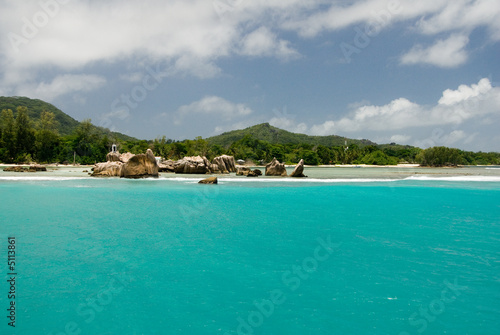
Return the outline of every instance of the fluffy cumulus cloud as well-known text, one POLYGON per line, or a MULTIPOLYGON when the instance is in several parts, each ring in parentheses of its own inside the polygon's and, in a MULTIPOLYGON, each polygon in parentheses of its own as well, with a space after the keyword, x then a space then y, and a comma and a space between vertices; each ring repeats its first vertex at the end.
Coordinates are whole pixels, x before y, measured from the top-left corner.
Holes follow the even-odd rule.
POLYGON ((305 133, 312 135, 339 135, 355 138, 370 138, 382 143, 391 143, 408 144, 426 148, 432 146, 440 145, 464 147, 473 150, 488 148, 492 150, 498 150, 497 144, 490 137, 490 130, 482 135, 478 130, 485 125, 491 125, 491 131, 496 132, 496 128, 500 119, 500 88, 492 86, 489 79, 483 78, 477 84, 461 85, 456 90, 450 89, 445 90, 437 103, 432 106, 421 105, 404 98, 398 98, 382 106, 354 104, 355 108, 345 116, 337 120, 327 120, 322 123, 309 126, 304 123, 296 122, 295 117, 288 115, 274 118, 269 122, 274 125, 291 131, 305 133), (473 142, 479 143, 479 147, 470 147, 473 142))
POLYGON ((207 96, 202 99, 194 102, 188 105, 181 106, 175 113, 175 118, 174 120, 175 124, 181 124, 186 119, 193 120, 203 116, 208 116, 212 119, 220 121, 228 121, 235 118, 247 116, 254 112, 250 108, 243 104, 239 103, 234 103, 217 96, 207 96))
POLYGON ((49 101, 58 95, 76 92, 88 92, 100 88, 106 83, 106 79, 104 77, 97 75, 86 75, 80 74, 76 75, 72 74, 67 74, 63 75, 56 76, 50 83, 43 82, 43 81, 34 87, 30 87, 30 84, 24 87, 20 87, 20 92, 22 95, 24 90, 27 96, 30 92, 35 97, 49 101))
POLYGON ((489 79, 483 78, 477 84, 467 85, 460 85, 457 90, 448 89, 443 92, 442 96, 434 106, 428 106, 420 105, 405 98, 396 99, 385 105, 379 106, 369 105, 358 107, 346 116, 336 121, 333 129, 336 133, 351 134, 363 136, 370 134, 374 137, 380 137, 384 134, 383 138, 387 141, 409 144, 411 138, 413 144, 425 147, 436 145, 451 145, 468 144, 478 135, 476 130, 478 125, 493 124, 500 119, 500 88, 491 86, 489 79), (404 131, 406 135, 400 135, 400 131, 404 131), (449 133, 444 133, 445 129, 449 129, 449 133), (431 131, 437 129, 439 134, 431 131))
POLYGON ((323 32, 335 31, 358 25, 368 24, 373 30, 379 31, 397 22, 405 21, 414 25, 417 32, 429 35, 441 33, 462 33, 440 42, 429 48, 420 47, 412 50, 405 59, 410 63, 415 59, 426 59, 439 66, 450 63, 433 60, 434 54, 440 50, 447 50, 453 64, 459 64, 466 59, 464 48, 468 34, 477 27, 482 26, 487 28, 492 39, 500 39, 500 9, 495 0, 467 0, 461 1, 425 0, 417 2, 406 0, 374 0, 326 3, 319 0, 308 1, 290 0, 257 1, 151 0, 146 3, 128 0, 93 1, 59 0, 25 1, 3 0, 0 16, 0 30, 5 32, 0 40, 0 58, 3 66, 9 65, 8 73, 2 74, 6 80, 27 69, 36 71, 46 66, 54 66, 64 69, 79 69, 91 63, 102 61, 111 62, 122 59, 144 57, 154 60, 170 60, 174 68, 204 77, 219 74, 216 62, 219 58, 234 55, 267 56, 287 59, 298 55, 299 51, 294 49, 288 40, 279 36, 282 31, 292 31, 306 38, 314 37, 323 32), (204 64, 194 68, 192 64, 204 64))
MULTIPOLYGON (((429 36, 447 34, 447 38, 436 39, 430 46, 416 45, 408 51, 396 51, 395 55, 402 54, 401 63, 406 64, 430 64, 441 67, 461 66, 468 58, 467 44, 470 33, 478 27, 484 27, 493 41, 500 40, 500 7, 495 0, 470 0, 456 1, 434 0, 369 0, 346 2, 315 0, 228 1, 224 0, 150 0, 144 3, 130 0, 95 1, 59 0, 3 0, 0 15, 0 31, 6 32, 0 36, 0 93, 14 95, 31 87, 35 90, 38 83, 55 81, 57 76, 78 72, 97 64, 104 65, 122 62, 133 64, 140 60, 149 63, 168 62, 170 75, 187 74, 203 79, 220 75, 222 71, 218 62, 229 57, 270 57, 287 60, 299 58, 301 52, 289 39, 296 35, 306 39, 356 26, 369 27, 371 32, 378 33, 396 23, 404 22, 416 33, 429 36)), ((134 76, 122 79, 134 81, 134 76)), ((62 90, 61 95, 69 92, 62 90)))
POLYGON ((419 45, 414 46, 410 51, 404 54, 401 58, 401 63, 407 65, 420 64, 418 63, 434 65, 439 67, 448 68, 456 67, 462 65, 467 61, 468 55, 465 49, 469 41, 469 37, 462 35, 454 35, 444 40, 439 40, 433 45, 426 48, 419 45))

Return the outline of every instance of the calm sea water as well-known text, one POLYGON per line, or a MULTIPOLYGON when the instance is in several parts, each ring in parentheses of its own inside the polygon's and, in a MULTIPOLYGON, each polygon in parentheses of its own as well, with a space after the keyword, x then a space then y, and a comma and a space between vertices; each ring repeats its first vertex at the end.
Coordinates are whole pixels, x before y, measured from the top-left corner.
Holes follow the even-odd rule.
POLYGON ((472 176, 438 179, 428 175, 396 180, 385 178, 377 180, 322 179, 299 182, 276 180, 223 179, 219 185, 200 185, 188 178, 145 180, 16 177, 0 179, 0 252, 2 283, 0 287, 0 334, 326 334, 498 334, 500 325, 500 180, 472 176), (16 238, 16 328, 8 326, 9 290, 7 262, 8 237, 16 238))

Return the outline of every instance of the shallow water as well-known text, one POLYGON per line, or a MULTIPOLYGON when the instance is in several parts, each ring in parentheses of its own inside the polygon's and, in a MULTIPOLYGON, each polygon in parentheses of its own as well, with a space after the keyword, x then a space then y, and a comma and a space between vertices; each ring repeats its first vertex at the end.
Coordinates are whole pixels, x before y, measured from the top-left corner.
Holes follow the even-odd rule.
MULTIPOLYGON (((5 265, 8 236, 16 237, 17 264, 16 329, 8 328, 5 316, 0 326, 0 334, 57 334, 80 330, 82 334, 470 334, 497 334, 500 324, 500 224, 500 182, 497 171, 483 168, 446 169, 446 176, 431 173, 414 175, 413 170, 395 171, 391 168, 376 171, 371 168, 306 169, 307 179, 222 177, 219 185, 197 185, 200 176, 163 175, 158 179, 137 180, 81 178, 86 174, 73 168, 44 174, 0 175, 0 246, 5 265)), ((0 286, 0 308, 8 314, 7 283, 0 286)), ((5 266, 1 273, 7 278, 5 266)))

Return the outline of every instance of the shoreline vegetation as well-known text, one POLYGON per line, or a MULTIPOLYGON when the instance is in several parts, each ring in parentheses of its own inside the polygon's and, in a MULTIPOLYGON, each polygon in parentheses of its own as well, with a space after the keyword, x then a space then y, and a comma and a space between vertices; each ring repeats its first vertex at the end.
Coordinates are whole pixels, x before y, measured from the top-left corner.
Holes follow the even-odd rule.
POLYGON ((500 165, 500 152, 472 152, 440 146, 425 149, 393 143, 387 144, 377 144, 367 140, 356 140, 335 136, 313 136, 291 133, 272 126, 266 123, 204 139, 200 137, 190 140, 177 141, 163 137, 150 140, 140 140, 93 125, 90 119, 78 122, 51 105, 42 101, 26 98, 0 97, 0 164, 31 165, 35 164, 86 165, 92 166, 100 162, 107 161, 106 157, 115 143, 120 152, 129 152, 135 155, 142 154, 149 149, 155 157, 175 161, 197 156, 204 157, 211 162, 216 158, 224 155, 233 156, 239 165, 264 166, 275 158, 286 166, 296 166, 303 158, 305 166, 333 167, 364 166, 389 166, 402 167, 406 166, 451 167, 482 165, 500 165), (68 118, 74 121, 69 123, 68 118))

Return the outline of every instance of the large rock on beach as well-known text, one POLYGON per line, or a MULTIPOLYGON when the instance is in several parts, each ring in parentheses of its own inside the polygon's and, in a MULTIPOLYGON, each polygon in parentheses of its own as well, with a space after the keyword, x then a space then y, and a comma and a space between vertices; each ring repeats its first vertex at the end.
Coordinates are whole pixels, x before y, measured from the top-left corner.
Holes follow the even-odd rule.
POLYGON ((217 177, 210 177, 199 181, 198 183, 201 184, 218 184, 218 180, 217 177))
POLYGON ((94 166, 92 176, 101 177, 121 177, 121 174, 123 163, 119 161, 108 161, 110 162, 98 163, 94 166))
POLYGON ((213 170, 215 171, 217 170, 223 173, 225 173, 236 172, 235 161, 233 156, 223 155, 213 159, 212 164, 213 164, 217 165, 218 169, 213 170))
POLYGON ((202 174, 211 173, 211 165, 206 157, 202 157, 198 156, 194 157, 185 157, 179 160, 174 163, 174 173, 193 174, 202 174))
POLYGON ((290 177, 308 177, 303 174, 304 168, 304 161, 305 160, 301 159, 294 169, 292 173, 291 172, 290 177))
POLYGON ((158 164, 159 172, 167 172, 171 173, 175 172, 174 164, 175 162, 171 160, 167 160, 159 163, 158 164))
POLYGON ((279 162, 276 158, 273 158, 273 159, 270 163, 266 165, 265 175, 268 176, 287 176, 287 174, 286 169, 284 164, 279 162))
POLYGON ((21 166, 17 166, 7 167, 3 169, 3 171, 8 172, 36 172, 47 171, 46 167, 41 165, 35 164, 36 165, 31 165, 28 167, 21 166))
POLYGON ((121 160, 121 156, 119 152, 109 152, 106 156, 107 163, 108 162, 120 162, 121 160))
POLYGON ((236 173, 236 175, 240 175, 244 176, 248 175, 248 173, 252 170, 247 167, 238 167, 236 173))
POLYGON ((154 155, 151 149, 147 149, 146 154, 141 154, 135 155, 129 159, 126 163, 123 164, 121 171, 121 176, 125 178, 137 178, 154 177, 158 177, 158 166, 154 155))
POLYGON ((134 155, 130 153, 123 154, 115 153, 109 153, 107 156, 108 161, 103 163, 98 163, 94 166, 92 176, 101 177, 114 177, 135 178, 158 177, 158 166, 152 150, 148 149, 145 154, 134 155))
POLYGON ((261 175, 262 175, 261 169, 260 171, 259 169, 251 170, 250 168, 246 167, 238 167, 237 170, 236 175, 240 175, 250 177, 257 177, 261 175))
MULTIPOLYGON (((130 159, 131 158, 136 155, 129 152, 127 152, 125 153, 120 155, 120 161, 124 163, 127 163, 130 159)), ((150 150, 149 148, 148 150, 150 150)), ((154 158, 154 155, 153 156, 154 158)))

